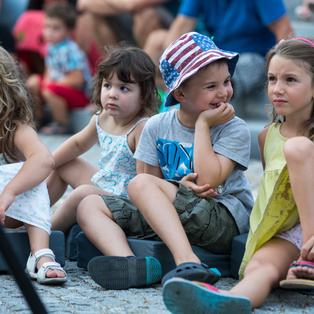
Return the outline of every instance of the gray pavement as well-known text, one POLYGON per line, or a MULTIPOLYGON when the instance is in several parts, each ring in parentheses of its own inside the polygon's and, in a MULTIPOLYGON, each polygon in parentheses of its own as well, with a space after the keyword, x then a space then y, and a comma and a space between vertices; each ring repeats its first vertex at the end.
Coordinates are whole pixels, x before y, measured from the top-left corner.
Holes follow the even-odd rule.
MULTIPOLYGON (((44 286, 34 282, 34 286, 46 308, 49 313, 153 313, 169 313, 164 304, 162 298, 162 288, 160 284, 153 285, 146 288, 117 291, 111 290, 107 291, 98 285, 89 277, 88 272, 83 269, 77 267, 76 262, 66 260, 65 269, 68 276, 68 282, 61 286, 44 286)), ((314 313, 314 296, 308 296, 295 292, 276 289, 270 295, 262 307, 254 310, 254 313, 288 313, 314 313)), ((22 314, 31 312, 13 277, 8 274, 0 274, 0 313, 18 313, 22 314)), ((252 160, 247 172, 247 176, 252 186, 254 195, 256 198, 258 185, 262 174, 262 168, 259 160, 252 160)), ((68 136, 45 136, 41 135, 41 139, 52 151, 62 143, 68 136)), ((216 285, 217 288, 228 290, 237 283, 237 280, 230 278, 223 278, 216 285)), ((96 163, 99 155, 99 147, 96 146, 84 155, 91 161, 96 163)))

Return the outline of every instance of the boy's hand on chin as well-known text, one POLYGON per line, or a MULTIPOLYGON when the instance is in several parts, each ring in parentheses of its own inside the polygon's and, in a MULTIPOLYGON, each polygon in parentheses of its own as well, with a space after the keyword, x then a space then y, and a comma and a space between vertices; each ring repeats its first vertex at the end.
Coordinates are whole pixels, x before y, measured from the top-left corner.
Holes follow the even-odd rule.
POLYGON ((235 115, 235 112, 233 107, 231 104, 222 102, 218 104, 216 108, 210 109, 204 111, 199 115, 199 119, 204 119, 207 123, 209 127, 214 126, 221 125, 233 119, 235 115))

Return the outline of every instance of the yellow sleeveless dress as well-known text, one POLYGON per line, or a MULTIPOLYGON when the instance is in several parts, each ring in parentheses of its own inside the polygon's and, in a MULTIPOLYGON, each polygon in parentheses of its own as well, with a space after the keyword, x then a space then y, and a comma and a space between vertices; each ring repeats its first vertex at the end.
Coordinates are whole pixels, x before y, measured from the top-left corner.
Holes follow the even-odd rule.
POLYGON ((250 228, 244 256, 239 271, 239 278, 242 279, 244 270, 247 264, 251 259, 254 253, 265 243, 269 240, 277 233, 285 231, 290 229, 299 221, 299 217, 295 202, 293 197, 285 158, 283 152, 283 146, 287 139, 280 134, 280 128, 281 124, 272 124, 269 128, 265 141, 264 152, 265 163, 266 167, 259 187, 259 192, 250 216, 250 228))

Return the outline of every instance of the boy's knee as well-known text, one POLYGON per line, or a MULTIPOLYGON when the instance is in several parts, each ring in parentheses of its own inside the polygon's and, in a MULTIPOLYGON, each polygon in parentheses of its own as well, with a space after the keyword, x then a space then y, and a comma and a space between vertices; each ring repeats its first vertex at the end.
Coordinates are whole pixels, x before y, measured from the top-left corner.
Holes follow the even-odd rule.
POLYGON ((134 195, 134 193, 138 193, 138 192, 143 190, 148 183, 149 185, 149 178, 152 176, 145 174, 142 173, 135 176, 129 183, 128 188, 128 192, 129 196, 132 195, 134 195))
POLYGON ((86 221, 86 220, 92 213, 95 209, 95 202, 98 200, 99 196, 97 195, 88 195, 79 202, 77 209, 77 219, 78 223, 86 221))

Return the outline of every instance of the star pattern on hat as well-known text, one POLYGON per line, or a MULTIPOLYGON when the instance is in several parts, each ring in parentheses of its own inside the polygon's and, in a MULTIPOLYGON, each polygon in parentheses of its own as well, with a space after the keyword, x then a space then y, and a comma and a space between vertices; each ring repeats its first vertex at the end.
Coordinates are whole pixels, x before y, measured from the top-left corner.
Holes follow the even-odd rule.
POLYGON ((202 50, 207 51, 213 49, 218 49, 214 42, 208 37, 205 36, 197 33, 193 34, 192 33, 191 37, 197 44, 202 50))
POLYGON ((166 86, 170 89, 171 89, 175 81, 176 81, 180 74, 178 73, 177 69, 168 62, 168 60, 163 60, 160 65, 160 69, 165 81, 166 86))

